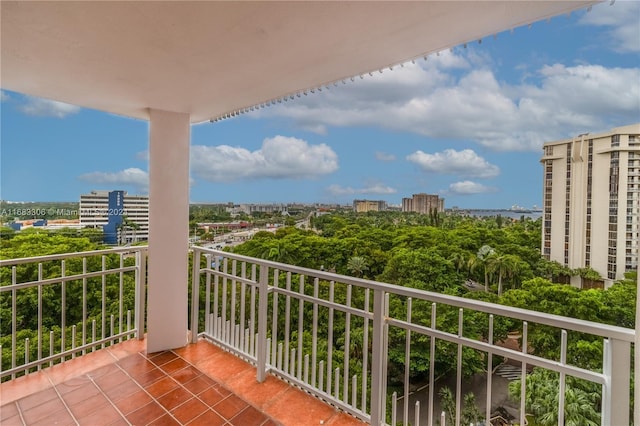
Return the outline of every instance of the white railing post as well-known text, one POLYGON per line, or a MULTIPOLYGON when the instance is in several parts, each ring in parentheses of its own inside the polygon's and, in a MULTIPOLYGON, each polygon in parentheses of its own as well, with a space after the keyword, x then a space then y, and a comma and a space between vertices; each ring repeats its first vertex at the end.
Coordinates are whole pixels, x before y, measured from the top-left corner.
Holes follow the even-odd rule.
POLYGON ((373 314, 372 355, 371 377, 371 425, 379 426, 386 420, 382 417, 385 410, 383 404, 385 404, 384 397, 386 390, 382 388, 383 380, 383 376, 386 372, 383 363, 385 347, 383 347, 385 318, 384 317, 384 290, 374 289, 373 314))
POLYGON ((146 302, 145 298, 146 292, 146 258, 147 254, 146 249, 141 249, 136 252, 136 269, 135 286, 136 284, 135 293, 135 317, 136 339, 143 339, 145 332, 145 306, 146 302))
POLYGON ((198 338, 199 302, 200 267, 200 260, 201 254, 199 249, 194 247, 193 251, 192 278, 191 322, 191 343, 196 343, 198 338))
POLYGON ((604 339, 603 372, 605 376, 605 383, 603 387, 602 417, 601 422, 602 425, 625 425, 629 424, 629 408, 630 400, 629 396, 630 376, 630 343, 624 341, 613 339, 604 339))
POLYGON ((268 297, 269 269, 267 265, 261 264, 260 267, 259 277, 258 322, 257 357, 257 381, 261 383, 266 379, 267 337, 267 321, 268 297))

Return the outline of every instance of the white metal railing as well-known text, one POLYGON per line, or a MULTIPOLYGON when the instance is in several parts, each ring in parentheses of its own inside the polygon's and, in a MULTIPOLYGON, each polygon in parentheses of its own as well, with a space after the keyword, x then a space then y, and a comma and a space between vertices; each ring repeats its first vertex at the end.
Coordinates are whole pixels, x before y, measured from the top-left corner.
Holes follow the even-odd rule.
POLYGON ((563 424, 566 378, 571 376, 602 385, 602 425, 629 424, 631 349, 635 336, 634 330, 414 289, 273 262, 194 246, 191 295, 191 328, 193 341, 202 336, 257 366, 257 381, 263 381, 267 373, 273 374, 371 424, 433 425, 437 418, 444 422, 444 414, 434 412, 434 388, 437 370, 436 355, 438 345, 447 345, 456 361, 455 378, 456 426, 460 425, 462 401, 462 373, 463 355, 470 351, 480 354, 486 370, 486 419, 490 419, 492 403, 492 376, 494 356, 521 362, 521 388, 520 423, 526 424, 525 401, 527 366, 538 367, 559 373, 558 425, 563 424), (595 371, 570 364, 567 360, 567 336, 573 332, 602 337, 604 354, 601 368, 595 371), (551 326, 560 336, 561 346, 557 359, 549 359, 528 353, 528 331, 535 326, 551 326), (428 393, 410 408, 410 364, 413 350, 429 351, 428 393), (493 325, 506 319, 520 325, 521 351, 501 346, 493 325), (393 360, 403 371, 400 387, 389 384, 390 350, 391 346, 404 349, 404 360, 393 360), (481 317, 487 322, 483 336, 469 335, 464 325, 481 317), (448 318, 458 325, 456 334, 442 330, 436 325, 448 318), (391 316, 390 305, 403 315, 391 316))
POLYGON ((135 246, 101 250, 5 260, 0 260, 0 308, 9 315, 2 314, 4 333, 0 334, 0 353, 2 357, 0 364, 0 379, 13 378, 95 350, 133 337, 142 338, 144 333, 146 266, 147 246, 135 246))

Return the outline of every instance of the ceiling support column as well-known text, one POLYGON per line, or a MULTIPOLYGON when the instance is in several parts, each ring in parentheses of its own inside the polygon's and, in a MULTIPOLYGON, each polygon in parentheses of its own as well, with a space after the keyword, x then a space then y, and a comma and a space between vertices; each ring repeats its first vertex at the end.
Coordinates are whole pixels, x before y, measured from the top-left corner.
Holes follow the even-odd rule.
POLYGON ((188 292, 188 237, 190 114, 178 113, 150 109, 149 147, 149 238, 147 332, 147 352, 155 352, 184 346, 187 342, 188 292))

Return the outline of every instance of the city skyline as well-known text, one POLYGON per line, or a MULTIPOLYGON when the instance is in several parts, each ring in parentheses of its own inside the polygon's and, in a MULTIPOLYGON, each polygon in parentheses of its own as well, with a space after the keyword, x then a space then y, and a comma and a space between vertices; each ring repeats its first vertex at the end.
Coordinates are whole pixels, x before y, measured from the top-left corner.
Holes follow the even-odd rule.
MULTIPOLYGON (((461 46, 421 60, 359 77, 287 102, 219 122, 194 125, 191 131, 191 203, 266 203, 311 202, 349 204, 355 199, 383 200, 394 205, 415 193, 436 194, 446 199, 446 207, 477 208, 508 208, 515 204, 528 208, 542 205, 542 143, 588 132, 596 133, 640 121, 640 2, 619 2, 595 5, 591 12, 581 11, 461 46)), ((15 201, 76 201, 80 194, 95 190, 121 189, 133 194, 146 194, 148 123, 11 92, 1 91, 1 170, 0 199, 15 201)))

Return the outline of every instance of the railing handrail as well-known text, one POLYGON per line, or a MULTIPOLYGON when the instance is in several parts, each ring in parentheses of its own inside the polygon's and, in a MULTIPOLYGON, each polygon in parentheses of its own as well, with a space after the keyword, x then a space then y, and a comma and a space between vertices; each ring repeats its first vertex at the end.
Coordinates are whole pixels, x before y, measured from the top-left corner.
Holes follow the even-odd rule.
POLYGON ((30 263, 35 263, 73 258, 95 256, 105 254, 112 254, 145 251, 149 248, 146 244, 139 246, 117 247, 106 249, 66 253, 31 257, 8 259, 0 259, 0 267, 4 267, 30 263))
POLYGON ((487 313, 550 326, 633 343, 636 331, 628 328, 547 313, 482 301, 444 294, 349 276, 266 260, 198 246, 192 246, 193 250, 243 261, 262 264, 278 269, 326 280, 338 282, 375 290, 381 290, 387 293, 414 298, 487 313))

